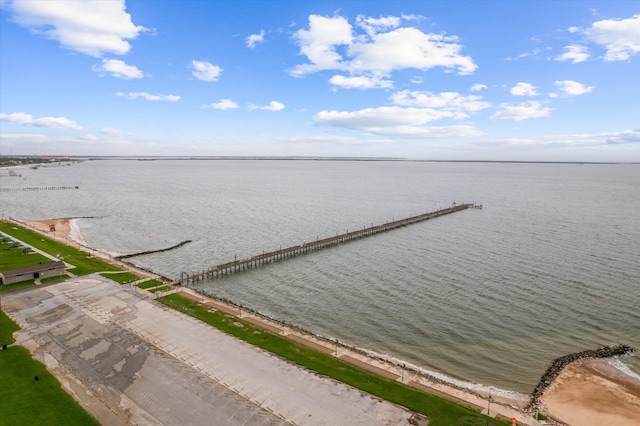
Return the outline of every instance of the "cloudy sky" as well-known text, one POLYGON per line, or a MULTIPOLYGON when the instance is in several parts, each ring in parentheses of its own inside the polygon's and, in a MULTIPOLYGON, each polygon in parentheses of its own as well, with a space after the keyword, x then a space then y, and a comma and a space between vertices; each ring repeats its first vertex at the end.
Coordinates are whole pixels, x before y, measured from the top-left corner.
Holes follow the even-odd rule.
POLYGON ((449 160, 640 161, 640 1, 491 0, 384 0, 197 1, 193 0, 0 0, 0 154, 24 155, 245 156, 392 157, 449 160))

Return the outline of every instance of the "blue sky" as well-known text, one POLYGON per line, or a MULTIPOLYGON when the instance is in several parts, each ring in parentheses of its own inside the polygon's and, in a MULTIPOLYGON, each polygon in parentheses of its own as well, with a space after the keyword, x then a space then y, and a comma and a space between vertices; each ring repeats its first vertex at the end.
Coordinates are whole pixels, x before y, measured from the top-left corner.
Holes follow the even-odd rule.
POLYGON ((445 160, 614 161, 640 161, 640 1, 486 0, 291 1, 91 0, 0 0, 0 155, 249 156, 386 157, 445 160))

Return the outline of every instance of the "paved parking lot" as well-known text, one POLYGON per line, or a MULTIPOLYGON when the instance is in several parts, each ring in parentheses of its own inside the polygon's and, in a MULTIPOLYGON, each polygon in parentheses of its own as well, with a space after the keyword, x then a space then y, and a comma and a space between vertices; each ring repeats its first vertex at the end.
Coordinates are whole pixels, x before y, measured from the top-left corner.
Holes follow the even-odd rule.
POLYGON ((132 290, 95 275, 2 296, 3 308, 23 329, 15 336, 52 370, 61 381, 103 424, 230 425, 295 424, 302 425, 406 425, 412 413, 405 409, 383 401, 338 382, 314 374, 149 299, 132 290))

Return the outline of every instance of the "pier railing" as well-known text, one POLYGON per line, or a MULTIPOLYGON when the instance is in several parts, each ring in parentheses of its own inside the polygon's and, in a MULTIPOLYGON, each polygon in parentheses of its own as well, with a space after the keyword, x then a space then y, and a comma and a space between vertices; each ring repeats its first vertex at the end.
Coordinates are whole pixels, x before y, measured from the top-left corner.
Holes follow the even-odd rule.
POLYGON ((362 238, 445 215, 471 208, 482 209, 482 204, 470 203, 454 204, 450 207, 398 220, 349 232, 326 238, 308 242, 298 245, 267 252, 244 259, 238 259, 215 266, 206 270, 189 274, 185 272, 181 273, 180 282, 183 286, 198 281, 213 279, 278 261, 316 251, 362 238))
POLYGON ((25 191, 41 191, 58 190, 62 190, 79 189, 79 186, 51 186, 47 187, 21 187, 23 188, 15 187, 8 188, 6 187, 1 189, 2 192, 25 191))

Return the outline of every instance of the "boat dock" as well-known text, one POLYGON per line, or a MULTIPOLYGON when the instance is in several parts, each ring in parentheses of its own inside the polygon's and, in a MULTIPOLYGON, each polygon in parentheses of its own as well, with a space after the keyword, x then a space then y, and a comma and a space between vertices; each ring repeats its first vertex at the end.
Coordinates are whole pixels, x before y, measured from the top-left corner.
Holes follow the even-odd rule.
POLYGON ((182 272, 179 281, 183 286, 197 281, 210 280, 285 259, 302 255, 369 236, 456 212, 471 208, 481 209, 483 205, 474 203, 454 204, 450 207, 441 209, 402 219, 341 234, 335 236, 304 243, 300 245, 284 248, 243 259, 238 259, 218 265, 203 271, 191 273, 182 272))

